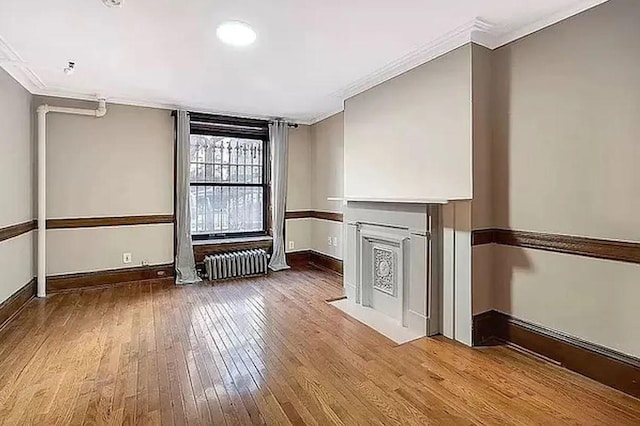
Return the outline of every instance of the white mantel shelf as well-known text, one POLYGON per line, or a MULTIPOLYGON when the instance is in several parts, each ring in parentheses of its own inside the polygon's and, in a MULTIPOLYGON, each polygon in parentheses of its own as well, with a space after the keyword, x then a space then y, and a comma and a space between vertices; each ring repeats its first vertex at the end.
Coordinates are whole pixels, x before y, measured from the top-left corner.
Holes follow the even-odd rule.
POLYGON ((392 203, 422 204, 446 204, 452 201, 456 201, 458 200, 436 199, 420 199, 398 198, 389 198, 347 197, 329 197, 327 201, 355 202, 369 202, 392 203))

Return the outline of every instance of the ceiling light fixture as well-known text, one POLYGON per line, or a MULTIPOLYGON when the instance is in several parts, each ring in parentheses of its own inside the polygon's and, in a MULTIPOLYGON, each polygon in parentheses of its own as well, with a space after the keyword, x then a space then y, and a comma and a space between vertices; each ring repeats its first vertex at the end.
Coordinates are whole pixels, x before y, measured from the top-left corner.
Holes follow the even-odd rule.
POLYGON ((238 21, 227 21, 218 26, 216 33, 217 37, 222 41, 227 44, 238 47, 247 46, 253 43, 257 38, 255 31, 246 23, 238 21))
POLYGON ((102 0, 103 3, 108 7, 122 7, 124 0, 102 0))

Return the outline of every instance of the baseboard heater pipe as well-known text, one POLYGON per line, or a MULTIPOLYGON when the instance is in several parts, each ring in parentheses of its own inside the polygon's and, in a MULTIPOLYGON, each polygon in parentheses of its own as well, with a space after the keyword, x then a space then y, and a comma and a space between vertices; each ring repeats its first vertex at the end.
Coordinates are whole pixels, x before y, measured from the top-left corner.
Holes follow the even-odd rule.
POLYGON ((37 148, 38 164, 38 216, 37 220, 38 230, 37 276, 37 296, 41 298, 46 297, 46 117, 47 113, 58 113, 89 116, 96 117, 103 117, 106 113, 106 101, 100 98, 98 108, 94 110, 88 109, 57 107, 50 106, 46 104, 40 105, 37 109, 38 125, 38 144, 37 148))

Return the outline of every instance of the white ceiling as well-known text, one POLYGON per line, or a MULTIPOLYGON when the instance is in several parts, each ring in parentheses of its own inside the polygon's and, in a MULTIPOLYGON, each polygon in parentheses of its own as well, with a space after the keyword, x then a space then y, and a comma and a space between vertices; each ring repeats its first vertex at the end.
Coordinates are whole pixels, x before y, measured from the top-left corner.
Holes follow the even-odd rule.
POLYGON ((342 109, 344 99, 471 40, 493 48, 591 7, 607 0, 221 0, 126 0, 121 9, 105 7, 100 0, 0 0, 0 65, 33 93, 93 99, 100 95, 113 102, 269 117, 279 116, 303 122, 314 122, 342 109), (222 44, 215 36, 216 25, 230 19, 245 21, 259 34, 256 43, 248 48, 235 48, 222 44), (69 60, 76 62, 76 73, 70 77, 62 71, 69 60))

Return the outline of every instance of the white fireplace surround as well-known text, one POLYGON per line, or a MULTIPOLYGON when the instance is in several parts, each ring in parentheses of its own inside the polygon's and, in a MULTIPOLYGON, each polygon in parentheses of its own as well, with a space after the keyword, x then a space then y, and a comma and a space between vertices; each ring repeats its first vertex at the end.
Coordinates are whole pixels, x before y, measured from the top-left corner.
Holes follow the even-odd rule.
MULTIPOLYGON (((399 343, 405 342, 421 336, 440 333, 444 336, 469 346, 472 346, 472 287, 471 200, 386 200, 332 198, 343 202, 345 223, 344 230, 344 290, 347 298, 331 304, 399 343), (362 243, 357 238, 358 229, 363 230, 368 244, 375 242, 378 234, 397 233, 401 230, 402 237, 414 240, 410 245, 404 240, 403 246, 412 246, 420 235, 428 236, 428 280, 425 296, 413 297, 413 290, 407 292, 405 260, 413 258, 403 253, 402 271, 383 265, 380 275, 402 272, 402 282, 404 318, 393 317, 362 304, 362 300, 357 298, 362 295, 362 264, 356 261, 356 249, 360 249, 362 243), (412 330, 413 319, 422 317, 419 326, 412 330)), ((378 284, 373 294, 382 295, 389 284, 378 284)), ((410 250, 412 256, 418 256, 418 250, 410 250)), ((381 247, 393 251, 391 247, 381 247)), ((393 258, 397 265, 399 259, 393 258)), ((409 284, 410 289, 415 287, 409 284)))
POLYGON ((363 201, 348 201, 345 210, 345 224, 344 286, 347 301, 336 305, 352 316, 400 343, 415 338, 441 333, 441 275, 438 261, 441 257, 440 209, 438 205, 407 203, 387 203, 363 201))

